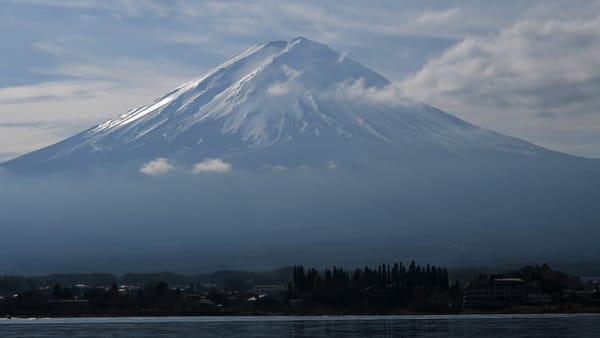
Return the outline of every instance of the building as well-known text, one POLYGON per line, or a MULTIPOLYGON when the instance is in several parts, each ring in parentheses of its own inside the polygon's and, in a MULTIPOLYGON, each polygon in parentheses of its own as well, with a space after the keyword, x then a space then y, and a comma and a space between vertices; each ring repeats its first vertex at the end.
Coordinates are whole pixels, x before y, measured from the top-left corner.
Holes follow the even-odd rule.
POLYGON ((254 289, 254 293, 260 295, 265 295, 273 297, 281 296, 286 293, 288 289, 287 286, 283 285, 255 285, 254 289))
POLYGON ((553 302, 553 298, 551 295, 542 293, 540 292, 528 292, 527 295, 527 303, 531 305, 551 305, 553 302))
POLYGON ((502 278, 498 276, 491 276, 489 279, 485 276, 480 276, 468 284, 464 292, 464 308, 501 308, 521 305, 527 303, 527 293, 524 280, 520 278, 502 278))

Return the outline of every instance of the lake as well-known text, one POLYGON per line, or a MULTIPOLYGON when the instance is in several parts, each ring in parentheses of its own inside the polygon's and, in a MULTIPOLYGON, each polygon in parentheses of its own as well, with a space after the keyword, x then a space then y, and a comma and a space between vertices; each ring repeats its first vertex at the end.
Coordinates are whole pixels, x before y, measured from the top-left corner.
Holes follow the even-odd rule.
POLYGON ((302 317, 148 317, 102 318, 74 318, 0 319, 0 336, 4 338, 11 337, 159 337, 345 337, 437 337, 442 336, 465 337, 581 337, 600 336, 600 314, 537 314, 533 315, 436 315, 410 316, 336 316, 302 317))

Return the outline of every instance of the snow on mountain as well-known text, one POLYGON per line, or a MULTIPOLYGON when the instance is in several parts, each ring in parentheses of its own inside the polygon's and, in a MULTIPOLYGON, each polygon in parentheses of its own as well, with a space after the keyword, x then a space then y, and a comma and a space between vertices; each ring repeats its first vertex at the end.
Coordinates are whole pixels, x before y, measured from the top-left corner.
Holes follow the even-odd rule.
POLYGON ((159 157, 189 165, 211 158, 221 158, 240 166, 258 167, 268 165, 324 165, 331 162, 367 161, 372 158, 432 153, 467 158, 484 154, 514 154, 520 156, 537 156, 553 153, 526 142, 479 128, 428 105, 401 100, 394 92, 390 82, 375 72, 319 43, 301 37, 288 42, 278 41, 255 45, 203 75, 180 86, 150 103, 136 108, 65 140, 3 164, 7 169, 44 168, 57 169, 129 162, 142 163, 159 157))

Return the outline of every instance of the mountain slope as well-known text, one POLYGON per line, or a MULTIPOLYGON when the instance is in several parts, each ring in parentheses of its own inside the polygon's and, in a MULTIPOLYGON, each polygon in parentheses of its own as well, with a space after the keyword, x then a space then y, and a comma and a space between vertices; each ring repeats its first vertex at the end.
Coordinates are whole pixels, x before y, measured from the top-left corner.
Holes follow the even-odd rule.
POLYGON ((138 107, 63 141, 2 164, 2 166, 16 171, 53 170, 89 167, 95 165, 139 164, 160 157, 166 157, 186 166, 209 158, 223 158, 238 167, 260 167, 265 165, 318 166, 329 161, 353 163, 372 160, 435 156, 466 158, 503 155, 532 157, 560 155, 523 141, 479 128, 428 105, 399 100, 389 93, 390 83, 385 78, 323 45, 303 38, 297 38, 288 42, 281 41, 259 44, 250 48, 198 78, 186 83, 148 104, 138 107))

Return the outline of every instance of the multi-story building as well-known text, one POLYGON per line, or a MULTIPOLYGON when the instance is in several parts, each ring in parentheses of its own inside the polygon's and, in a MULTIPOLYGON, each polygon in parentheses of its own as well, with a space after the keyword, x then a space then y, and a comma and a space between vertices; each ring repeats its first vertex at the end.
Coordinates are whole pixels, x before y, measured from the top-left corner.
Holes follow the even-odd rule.
POLYGON ((504 278, 491 276, 489 279, 485 276, 480 277, 470 282, 467 286, 464 292, 464 308, 499 308, 521 305, 527 302, 527 295, 525 283, 521 278, 504 278))

